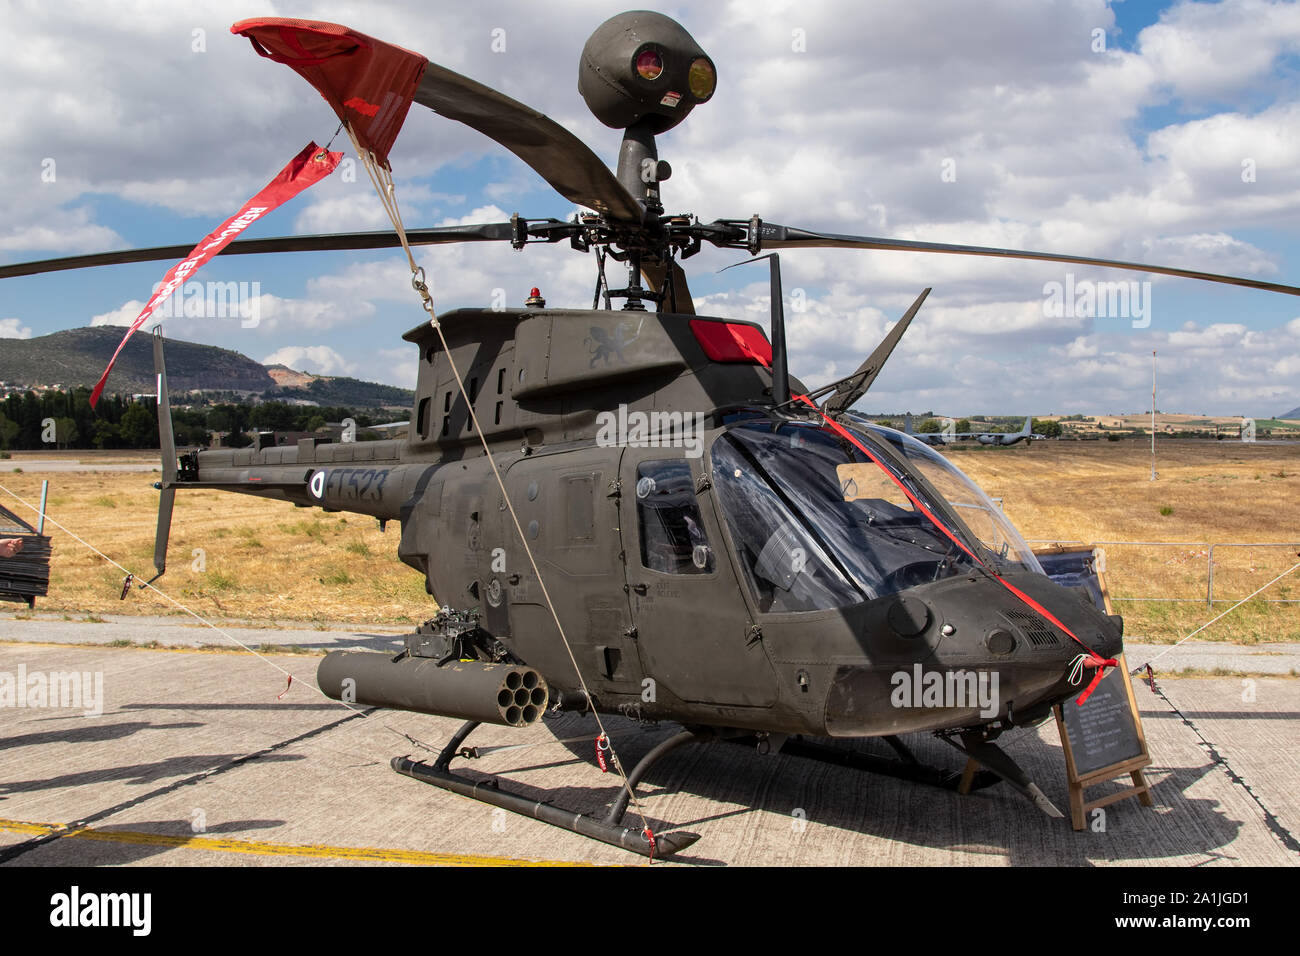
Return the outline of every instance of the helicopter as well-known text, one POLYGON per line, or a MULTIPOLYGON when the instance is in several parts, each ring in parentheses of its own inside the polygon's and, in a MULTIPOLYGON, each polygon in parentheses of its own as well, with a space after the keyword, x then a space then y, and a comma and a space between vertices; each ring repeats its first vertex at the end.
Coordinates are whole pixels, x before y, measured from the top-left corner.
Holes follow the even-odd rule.
MULTIPOLYGON (((1001 733, 1045 720, 1055 705, 1087 694, 1122 651, 1123 621, 1048 578, 1022 536, 986 494, 945 457, 903 432, 876 425, 850 411, 873 384, 931 291, 925 288, 872 353, 848 376, 812 390, 790 373, 779 252, 797 248, 892 250, 1082 264, 1196 279, 1298 295, 1297 287, 1177 268, 1054 253, 825 233, 751 217, 703 221, 691 213, 667 212, 662 187, 672 176, 656 142, 715 94, 717 66, 683 26, 661 14, 633 10, 610 18, 587 39, 579 61, 578 90, 598 121, 624 133, 614 171, 571 132, 526 105, 406 50, 339 25, 278 18, 247 19, 231 27, 266 58, 291 67, 321 91, 377 173, 412 104, 476 129, 515 154, 581 210, 568 220, 513 217, 507 222, 232 241, 220 254, 388 248, 459 242, 563 243, 596 259, 592 309, 550 309, 537 288, 520 309, 465 308, 434 315, 402 336, 418 350, 418 373, 407 437, 360 443, 301 438, 294 446, 177 451, 172 433, 162 336, 154 333, 163 466, 154 565, 162 576, 176 491, 211 488, 400 523, 398 557, 422 575, 439 613, 405 638, 401 654, 334 650, 319 664, 317 683, 334 700, 464 720, 432 764, 395 756, 393 769, 414 779, 644 855, 667 857, 696 843, 700 834, 626 825, 637 784, 663 755, 691 743, 721 738, 957 790, 958 775, 921 764, 900 737, 931 732, 983 767, 975 786, 1004 781, 1051 816, 1061 813, 996 742, 1001 733), (582 814, 456 773, 451 761, 477 756, 465 741, 483 723, 526 728, 557 711, 672 722, 684 728, 640 758, 604 817, 582 814), (771 292, 770 335, 757 323, 696 313, 684 267, 705 243, 767 262, 771 292), (807 738, 884 739, 898 759, 851 755, 807 738), (614 289, 607 274, 619 266, 627 277, 614 289)), ((0 277, 184 256, 189 247, 170 246, 0 266, 0 277)), ((602 723, 597 760, 616 759, 602 723)), ((414 288, 429 302, 423 276, 412 259, 414 288)))

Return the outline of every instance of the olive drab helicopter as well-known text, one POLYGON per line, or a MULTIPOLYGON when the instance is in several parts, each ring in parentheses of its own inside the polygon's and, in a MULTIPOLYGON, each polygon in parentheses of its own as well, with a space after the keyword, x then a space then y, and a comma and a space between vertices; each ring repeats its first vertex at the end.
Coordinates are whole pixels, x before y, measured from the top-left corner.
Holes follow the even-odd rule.
MULTIPOLYGON (((680 24, 654 12, 615 15, 588 38, 579 63, 578 90, 600 122, 623 133, 616 171, 546 115, 408 51, 338 25, 278 18, 235 23, 262 56, 288 65, 315 85, 380 169, 412 102, 478 130, 511 151, 581 210, 568 220, 512 217, 509 222, 233 241, 222 254, 381 248, 458 242, 565 243, 594 257, 597 274, 592 309, 549 309, 536 289, 523 308, 442 312, 402 336, 419 350, 419 372, 407 438, 356 443, 304 438, 294 446, 187 451, 179 456, 172 440, 161 336, 155 335, 163 466, 155 564, 162 575, 176 490, 219 489, 400 522, 399 558, 424 576, 439 613, 407 637, 401 655, 334 650, 319 664, 318 684, 332 698, 466 721, 432 763, 394 757, 393 769, 421 781, 642 854, 667 856, 694 843, 699 835, 666 827, 658 834, 623 821, 638 783, 663 754, 696 740, 728 739, 955 789, 958 774, 920 764, 900 736, 933 732, 982 766, 975 785, 1005 781, 1049 814, 1060 814, 996 742, 1000 732, 1044 720, 1054 705, 1086 693, 1122 650, 1122 620, 1099 612, 1084 593, 1050 581, 1020 534, 982 491, 938 451, 849 411, 868 390, 931 290, 926 289, 852 375, 811 391, 789 372, 778 251, 810 247, 943 253, 1114 267, 1300 294, 1296 287, 1180 269, 1059 254, 823 233, 750 218, 711 220, 665 210, 661 187, 672 174, 655 142, 714 96, 716 65, 680 24), (612 714, 682 726, 632 767, 607 815, 579 814, 455 772, 451 761, 476 755, 465 739, 483 722, 526 728, 549 711, 612 714), (759 324, 695 313, 683 265, 707 243, 766 261, 771 287, 770 337, 759 324), (996 695, 899 701, 900 680, 924 675, 961 687, 992 678, 996 695), (809 739, 883 737, 897 758, 873 757, 809 739)), ((0 277, 183 255, 185 246, 98 254, 0 268, 0 277)))

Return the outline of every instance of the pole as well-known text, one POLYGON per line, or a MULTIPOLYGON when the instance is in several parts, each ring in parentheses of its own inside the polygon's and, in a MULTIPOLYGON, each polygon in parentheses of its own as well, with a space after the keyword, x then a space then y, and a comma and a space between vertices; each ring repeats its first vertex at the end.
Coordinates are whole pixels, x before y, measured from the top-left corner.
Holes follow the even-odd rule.
POLYGON ((36 531, 38 535, 42 535, 45 521, 48 493, 49 480, 43 480, 42 485, 38 517, 38 523, 36 531))
POLYGON ((1152 379, 1151 431, 1151 471, 1149 480, 1153 481, 1157 480, 1157 475, 1155 461, 1156 421, 1156 350, 1153 350, 1152 379))

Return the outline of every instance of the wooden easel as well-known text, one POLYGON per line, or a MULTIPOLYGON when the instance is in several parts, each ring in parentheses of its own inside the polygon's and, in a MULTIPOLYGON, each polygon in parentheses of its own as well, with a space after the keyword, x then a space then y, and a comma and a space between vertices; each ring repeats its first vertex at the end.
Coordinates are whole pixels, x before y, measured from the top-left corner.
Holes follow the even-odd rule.
MULTIPOLYGON (((1122 653, 1118 657, 1119 667, 1105 679, 1111 681, 1118 679, 1122 684, 1127 705, 1126 718, 1131 717, 1134 744, 1126 755, 1105 766, 1079 773, 1078 762, 1062 706, 1075 706, 1071 701, 1053 708, 1065 756, 1072 826, 1077 832, 1087 828, 1087 816, 1091 811, 1135 795, 1143 807, 1155 805, 1143 772, 1151 761, 1125 658, 1122 653), (1085 789, 1120 777, 1127 772, 1133 785, 1091 801, 1085 798, 1085 789)), ((1104 572, 1104 556, 1091 546, 1069 548, 1059 547, 1037 553, 1041 559, 1054 555, 1091 553, 1092 559, 1090 565, 1096 580, 1100 599, 1097 603, 1106 614, 1113 614, 1104 572)))
MULTIPOLYGON (((1139 713, 1128 672, 1125 657, 1121 653, 1117 671, 1126 693, 1128 711, 1132 720, 1137 752, 1111 764, 1080 774, 1061 704, 1053 708, 1065 755, 1072 827, 1077 831, 1086 829, 1088 812, 1135 795, 1142 806, 1154 806, 1154 801, 1142 770, 1151 762, 1139 713), (1124 774, 1129 773, 1133 785, 1091 801, 1086 800, 1084 792, 1087 788, 1109 781, 1124 774)), ((1108 615, 1113 613, 1103 571, 1104 559, 1098 561, 1095 549, 1090 546, 1066 548, 1058 546, 1044 552, 1034 552, 1039 556, 1089 553, 1093 555, 1091 566, 1100 594, 1100 606, 1108 615)), ((958 789, 959 794, 967 795, 979 765, 972 759, 966 763, 958 789)), ((1074 706, 1072 701, 1065 706, 1074 706)))

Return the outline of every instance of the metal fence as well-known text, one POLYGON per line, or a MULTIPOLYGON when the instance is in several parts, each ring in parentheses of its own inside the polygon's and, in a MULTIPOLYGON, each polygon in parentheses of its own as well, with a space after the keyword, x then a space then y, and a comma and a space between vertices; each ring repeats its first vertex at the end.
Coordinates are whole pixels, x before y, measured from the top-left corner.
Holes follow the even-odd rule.
MULTIPOLYGON (((1217 603, 1236 603, 1300 561, 1300 542, 1281 542, 1244 543, 1236 542, 1078 541, 1030 539, 1031 546, 1054 545, 1094 545, 1106 552, 1106 577, 1113 600, 1145 602, 1200 603, 1211 606, 1217 603), (1142 553, 1140 549, 1171 549, 1156 557, 1142 553)), ((1300 577, 1283 579, 1256 600, 1272 604, 1300 604, 1300 577)))

